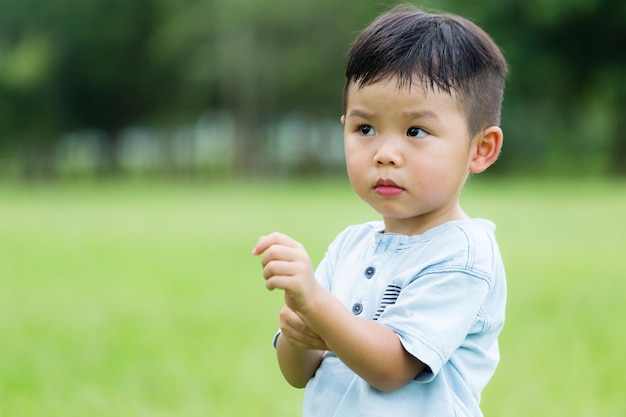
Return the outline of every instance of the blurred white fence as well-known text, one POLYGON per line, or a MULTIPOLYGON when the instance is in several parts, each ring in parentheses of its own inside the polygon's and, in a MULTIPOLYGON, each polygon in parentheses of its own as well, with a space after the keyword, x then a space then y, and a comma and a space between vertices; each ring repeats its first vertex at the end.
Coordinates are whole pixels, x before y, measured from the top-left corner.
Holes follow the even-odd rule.
MULTIPOLYGON (((114 144, 119 169, 126 173, 191 172, 221 172, 232 173, 236 156, 236 121, 224 113, 208 112, 199 117, 195 123, 167 130, 138 126, 130 127, 121 132, 114 144)), ((344 163, 342 129, 339 120, 312 120, 301 114, 290 114, 260 133, 257 138, 263 143, 259 159, 263 161, 262 167, 267 174, 287 175, 294 172, 308 172, 312 170, 331 171, 342 169, 344 163)), ((96 130, 85 130, 64 135, 55 146, 54 165, 60 175, 89 175, 102 169, 108 139, 104 133, 96 130)))

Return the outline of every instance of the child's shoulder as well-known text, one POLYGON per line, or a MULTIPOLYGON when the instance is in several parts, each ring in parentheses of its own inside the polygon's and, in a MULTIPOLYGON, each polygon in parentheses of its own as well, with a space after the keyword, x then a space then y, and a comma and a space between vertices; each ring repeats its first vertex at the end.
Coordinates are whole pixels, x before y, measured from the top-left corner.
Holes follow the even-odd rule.
POLYGON ((477 247, 486 248, 491 252, 496 245, 495 232, 495 224, 488 220, 476 218, 472 219, 453 221, 445 223, 427 231, 420 237, 424 243, 428 242, 432 246, 436 248, 440 248, 445 252, 462 254, 473 253, 477 247))
POLYGON ((433 239, 437 238, 457 240, 460 237, 465 237, 468 241, 473 241, 477 239, 486 239, 491 240, 495 233, 496 228, 494 223, 488 220, 479 218, 472 218, 463 220, 451 221, 430 229, 422 235, 426 239, 433 239))

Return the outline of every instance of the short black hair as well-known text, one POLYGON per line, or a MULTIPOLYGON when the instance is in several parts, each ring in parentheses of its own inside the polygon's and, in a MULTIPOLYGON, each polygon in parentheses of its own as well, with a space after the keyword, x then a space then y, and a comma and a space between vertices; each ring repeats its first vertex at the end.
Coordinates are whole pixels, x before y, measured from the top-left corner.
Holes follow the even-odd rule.
POLYGON ((505 78, 508 70, 505 59, 494 41, 477 25, 459 16, 450 14, 430 14, 410 5, 402 5, 394 8, 380 16, 361 33, 349 50, 344 91, 344 113, 347 105, 347 93, 350 83, 355 83, 360 87, 389 78, 396 78, 399 87, 409 87, 416 82, 425 88, 457 95, 461 110, 465 112, 468 122, 468 127, 471 137, 490 125, 499 125, 505 78))

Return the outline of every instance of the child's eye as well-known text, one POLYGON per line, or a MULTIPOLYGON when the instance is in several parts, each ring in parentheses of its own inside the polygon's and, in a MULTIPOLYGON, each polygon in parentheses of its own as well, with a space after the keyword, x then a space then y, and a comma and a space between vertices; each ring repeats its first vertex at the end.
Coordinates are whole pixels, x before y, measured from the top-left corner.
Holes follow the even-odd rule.
POLYGON ((376 134, 374 128, 368 125, 363 125, 358 127, 358 129, 361 134, 365 136, 371 136, 376 134))
POLYGON ((418 127, 412 127, 408 129, 407 134, 407 135, 411 137, 415 137, 419 138, 423 137, 427 135, 427 132, 422 129, 418 127))

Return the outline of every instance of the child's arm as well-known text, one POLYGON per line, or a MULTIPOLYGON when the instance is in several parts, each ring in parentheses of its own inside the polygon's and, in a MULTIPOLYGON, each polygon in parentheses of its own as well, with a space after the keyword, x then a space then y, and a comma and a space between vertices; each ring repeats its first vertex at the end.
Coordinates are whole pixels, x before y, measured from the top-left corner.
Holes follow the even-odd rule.
POLYGON ((297 388, 303 388, 311 377, 314 375, 322 360, 323 354, 328 348, 325 343, 318 335, 314 333, 299 315, 287 306, 285 306, 281 309, 280 318, 280 324, 281 332, 276 343, 276 348, 279 366, 284 377, 291 385, 297 388))
MULTIPOLYGON (((267 289, 284 289, 286 305, 298 314, 315 334, 319 335, 330 349, 350 368, 375 388, 384 391, 393 391, 402 387, 424 369, 424 364, 407 352, 403 347, 397 335, 390 329, 376 322, 362 319, 354 315, 336 298, 316 282, 309 257, 302 245, 285 235, 275 233, 266 237, 262 237, 252 252, 257 255, 263 254, 262 261, 264 275, 267 289)), ((288 358, 280 367, 302 366, 303 357, 293 348, 278 353, 288 358)))

